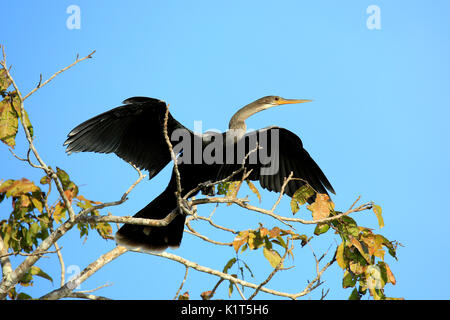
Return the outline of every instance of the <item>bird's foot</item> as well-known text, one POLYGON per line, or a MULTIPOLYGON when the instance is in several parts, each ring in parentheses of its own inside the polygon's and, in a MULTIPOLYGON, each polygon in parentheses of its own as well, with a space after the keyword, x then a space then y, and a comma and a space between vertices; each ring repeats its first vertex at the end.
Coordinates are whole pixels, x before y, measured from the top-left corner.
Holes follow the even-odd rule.
POLYGON ((194 211, 196 216, 196 210, 190 205, 189 201, 185 199, 181 199, 181 203, 179 207, 180 214, 187 215, 194 215, 194 211))

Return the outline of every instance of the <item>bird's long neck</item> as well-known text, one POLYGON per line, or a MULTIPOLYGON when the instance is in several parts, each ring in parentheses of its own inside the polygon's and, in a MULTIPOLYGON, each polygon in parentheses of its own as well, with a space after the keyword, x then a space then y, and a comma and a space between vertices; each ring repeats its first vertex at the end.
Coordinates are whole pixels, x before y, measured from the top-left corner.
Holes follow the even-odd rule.
POLYGON ((246 127, 245 120, 252 115, 258 112, 266 109, 270 107, 270 105, 262 103, 258 100, 255 101, 243 107, 236 112, 231 119, 229 123, 229 129, 234 130, 241 130, 246 131, 246 127))

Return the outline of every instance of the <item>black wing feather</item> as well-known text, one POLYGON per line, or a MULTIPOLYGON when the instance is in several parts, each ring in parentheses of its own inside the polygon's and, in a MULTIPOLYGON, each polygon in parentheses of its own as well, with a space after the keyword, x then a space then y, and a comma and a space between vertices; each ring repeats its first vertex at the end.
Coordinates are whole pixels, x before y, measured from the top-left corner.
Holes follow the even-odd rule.
MULTIPOLYGON (((293 196, 296 191, 307 182, 310 186, 318 192, 328 194, 327 190, 332 193, 336 193, 325 175, 320 168, 303 147, 302 141, 298 136, 286 129, 277 127, 269 127, 248 133, 242 138, 246 140, 246 153, 254 149, 247 141, 251 141, 250 136, 256 134, 258 138, 259 147, 270 149, 265 153, 269 155, 276 150, 271 144, 270 135, 274 134, 274 130, 278 130, 279 144, 279 157, 274 157, 273 160, 278 167, 278 171, 271 175, 262 175, 260 169, 269 167, 270 164, 264 166, 261 162, 256 166, 248 163, 244 164, 247 170, 253 168, 254 170, 248 178, 252 180, 259 180, 261 187, 271 191, 280 192, 285 178, 287 178, 293 171, 293 178, 298 178, 302 180, 294 180, 289 182, 285 189, 285 193, 289 196, 293 196), (267 147, 259 143, 261 134, 268 134, 267 147)), ((242 166, 237 162, 234 164, 223 164, 218 175, 218 179, 224 179, 242 166)), ((240 176, 234 176, 238 180, 240 176)))
MULTIPOLYGON (((64 145, 68 154, 79 152, 114 153, 122 159, 135 165, 139 168, 148 170, 150 179, 166 166, 172 160, 163 134, 164 118, 166 110, 166 102, 157 99, 142 97, 134 97, 125 100, 123 105, 96 116, 80 124, 69 133, 64 145)), ((188 130, 172 117, 169 112, 167 129, 169 136, 176 129, 182 128, 188 130)))

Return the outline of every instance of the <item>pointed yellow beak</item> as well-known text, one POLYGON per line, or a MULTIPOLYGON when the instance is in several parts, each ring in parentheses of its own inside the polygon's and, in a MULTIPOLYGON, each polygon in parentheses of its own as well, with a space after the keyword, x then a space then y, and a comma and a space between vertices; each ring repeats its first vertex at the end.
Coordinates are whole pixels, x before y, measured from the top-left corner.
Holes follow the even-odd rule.
POLYGON ((314 100, 302 99, 287 99, 281 98, 275 102, 279 105, 290 104, 295 104, 302 103, 311 102, 314 100))

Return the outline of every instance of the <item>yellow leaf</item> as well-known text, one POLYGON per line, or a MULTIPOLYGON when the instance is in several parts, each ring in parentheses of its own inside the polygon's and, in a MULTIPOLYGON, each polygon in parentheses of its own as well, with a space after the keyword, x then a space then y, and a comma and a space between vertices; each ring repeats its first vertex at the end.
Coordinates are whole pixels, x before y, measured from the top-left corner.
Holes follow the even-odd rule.
POLYGON ((66 213, 66 210, 65 205, 61 202, 59 202, 55 207, 55 208, 52 215, 54 220, 58 223, 62 223, 61 222, 66 216, 65 211, 66 213))
POLYGON ((259 230, 261 237, 264 237, 269 234, 269 230, 267 228, 261 227, 259 230))
POLYGON ((20 179, 22 180, 8 180, 4 182, 4 183, 0 185, 0 193, 6 193, 6 197, 15 196, 13 197, 18 197, 24 194, 40 190, 40 188, 35 185, 34 184, 34 183, 25 178, 20 179))
POLYGON ((248 180, 246 181, 250 189, 253 193, 255 193, 258 198, 260 203, 261 203, 261 196, 258 190, 255 186, 251 181, 248 180))
POLYGON ((255 240, 256 236, 254 232, 249 232, 248 237, 248 244, 250 249, 256 249, 257 245, 256 247, 255 240))
POLYGON ((247 243, 248 239, 248 231, 241 231, 235 238, 233 241, 233 248, 234 248, 237 253, 239 249, 239 248, 246 243, 247 243))
MULTIPOLYGON (((274 268, 276 268, 280 262, 281 262, 282 258, 278 252, 272 249, 268 249, 265 247, 264 246, 263 251, 264 257, 269 261, 270 265, 274 268)), ((282 268, 284 266, 281 264, 280 268, 282 268)))
POLYGON ((18 118, 19 116, 16 111, 11 105, 10 100, 7 96, 3 101, 0 102, 0 140, 9 146, 14 148, 15 144, 15 138, 18 131, 18 118))
MULTIPOLYGON (((229 182, 227 191, 226 192, 226 197, 231 198, 236 198, 241 185, 241 181, 231 181, 233 182, 229 182)), ((233 203, 228 203, 227 206, 229 206, 233 203)))
POLYGON ((34 198, 31 198, 31 200, 35 208, 41 213, 43 212, 43 206, 42 201, 41 203, 38 199, 34 198))
POLYGON ((344 257, 344 242, 342 242, 338 247, 336 253, 336 260, 338 264, 342 269, 346 269, 347 268, 347 264, 344 257))
POLYGON ((328 195, 324 194, 317 194, 315 202, 310 205, 307 206, 308 210, 312 211, 313 220, 320 220, 326 218, 330 215, 331 210, 334 210, 334 203, 330 200, 328 195))
POLYGON ((378 205, 373 204, 373 210, 378 220, 379 226, 381 228, 385 227, 384 226, 384 221, 382 215, 382 208, 378 205))
POLYGON ((7 75, 6 69, 2 68, 0 70, 0 91, 4 91, 11 85, 11 81, 7 75))
POLYGON ((28 207, 31 203, 30 198, 26 195, 21 195, 20 198, 20 205, 23 209, 24 208, 28 207))
POLYGON ((385 267, 387 275, 388 282, 392 283, 394 285, 396 284, 396 280, 393 274, 388 265, 388 264, 385 263, 385 267))
POLYGON ((384 260, 385 250, 381 247, 383 246, 384 238, 378 235, 375 235, 371 233, 365 236, 361 237, 361 239, 367 246, 369 255, 378 257, 383 260, 384 260))

